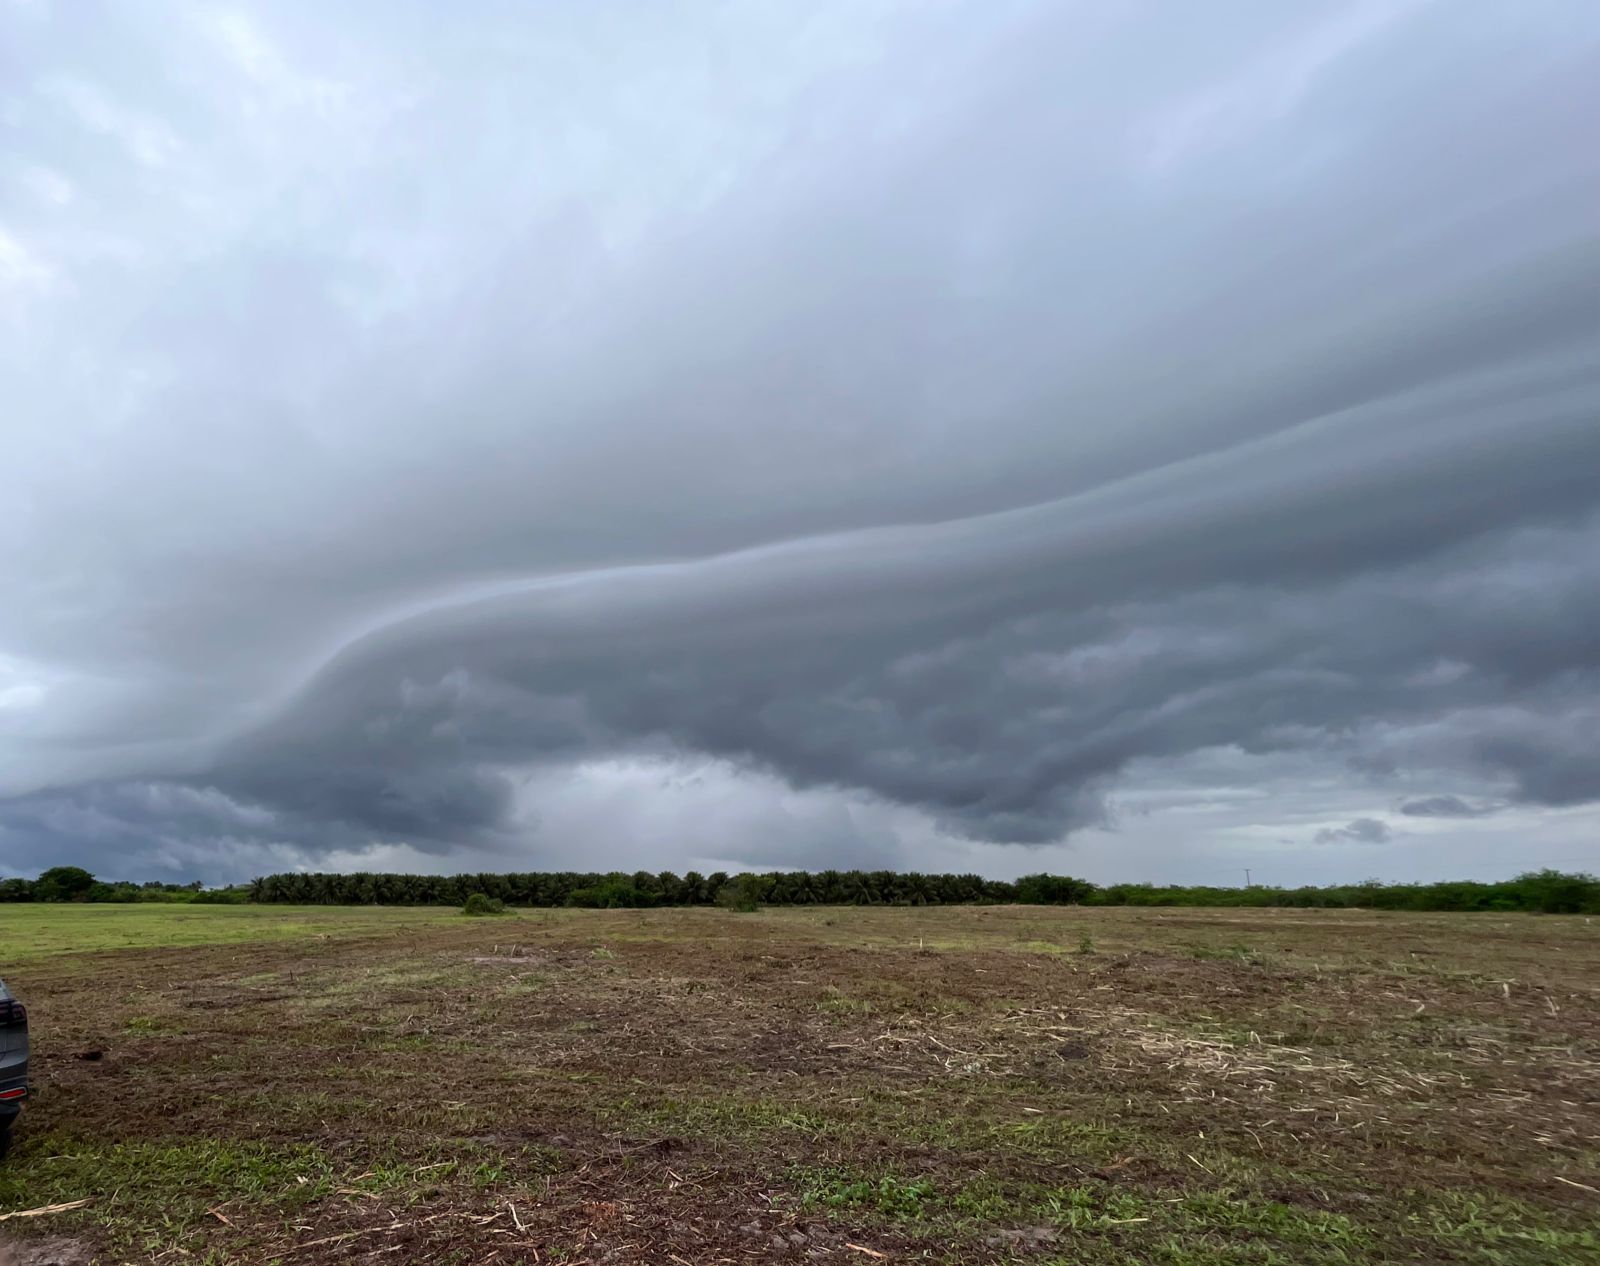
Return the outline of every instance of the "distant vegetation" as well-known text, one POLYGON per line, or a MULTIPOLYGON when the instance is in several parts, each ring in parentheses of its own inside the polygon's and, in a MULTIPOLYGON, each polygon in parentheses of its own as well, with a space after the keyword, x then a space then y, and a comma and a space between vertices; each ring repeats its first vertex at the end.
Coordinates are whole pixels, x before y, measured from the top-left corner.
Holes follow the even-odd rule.
POLYGON ((253 881, 248 892, 252 901, 303 904, 458 905, 477 892, 514 906, 616 908, 721 905, 731 909, 792 905, 1081 904, 1085 905, 1369 908, 1410 911, 1524 911, 1550 913, 1600 913, 1600 878, 1545 870, 1494 883, 1463 881, 1428 884, 1384 884, 1374 880, 1348 885, 1286 889, 1257 886, 1238 888, 1119 884, 1102 887, 1070 876, 1031 875, 1009 883, 979 876, 830 870, 817 872, 683 874, 488 873, 439 876, 369 873, 272 875, 253 881))
POLYGON ((688 874, 536 872, 451 875, 283 873, 259 878, 247 886, 206 890, 199 884, 104 882, 78 867, 54 867, 33 880, 0 879, 0 902, 125 902, 278 903, 308 905, 464 906, 476 895, 514 907, 638 908, 715 905, 746 912, 762 906, 817 905, 1065 904, 1135 906, 1359 908, 1423 912, 1526 912, 1600 914, 1600 878, 1542 869, 1499 882, 1458 881, 1427 884, 1385 884, 1374 880, 1324 887, 1098 885, 1073 877, 1039 874, 1008 882, 967 875, 850 871, 688 874))
POLYGON ((35 879, 15 878, 0 879, 0 902, 179 903, 229 904, 250 900, 248 887, 206 889, 200 881, 180 884, 151 881, 140 884, 127 881, 101 881, 84 868, 73 866, 58 866, 46 870, 35 879))

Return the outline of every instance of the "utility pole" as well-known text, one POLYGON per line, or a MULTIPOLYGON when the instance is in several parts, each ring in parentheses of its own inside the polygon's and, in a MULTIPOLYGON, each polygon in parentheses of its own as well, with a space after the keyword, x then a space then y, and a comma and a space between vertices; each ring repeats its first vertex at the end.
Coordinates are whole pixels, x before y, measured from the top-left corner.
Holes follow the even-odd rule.
POLYGON ((1244 868, 1244 872, 1246 880, 1246 887, 1252 886, 1250 877, 1251 873, 1249 868, 1244 868))

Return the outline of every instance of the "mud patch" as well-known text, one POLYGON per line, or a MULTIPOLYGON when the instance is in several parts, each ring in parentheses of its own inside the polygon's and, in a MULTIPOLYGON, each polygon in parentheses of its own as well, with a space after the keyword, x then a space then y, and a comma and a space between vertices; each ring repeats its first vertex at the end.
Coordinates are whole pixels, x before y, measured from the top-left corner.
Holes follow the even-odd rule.
POLYGON ((23 1242, 0 1240, 0 1266, 90 1266, 93 1260, 91 1249, 85 1241, 73 1238, 57 1237, 41 1241, 23 1242))

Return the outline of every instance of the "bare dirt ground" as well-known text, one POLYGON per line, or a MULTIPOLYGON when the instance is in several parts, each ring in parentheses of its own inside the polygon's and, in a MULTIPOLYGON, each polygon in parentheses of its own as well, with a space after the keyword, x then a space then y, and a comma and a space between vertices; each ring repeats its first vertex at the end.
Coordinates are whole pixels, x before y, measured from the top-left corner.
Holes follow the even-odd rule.
POLYGON ((32 1006, 39 1091, 0 1176, 0 1215, 84 1200, 84 1205, 0 1224, 35 1261, 693 1263, 934 1261, 1207 1265, 1405 1261, 1538 1265, 1600 1261, 1600 919, 1519 916, 1403 916, 1344 912, 965 908, 525 913, 505 919, 368 922, 344 936, 36 956, 4 974, 32 1006))

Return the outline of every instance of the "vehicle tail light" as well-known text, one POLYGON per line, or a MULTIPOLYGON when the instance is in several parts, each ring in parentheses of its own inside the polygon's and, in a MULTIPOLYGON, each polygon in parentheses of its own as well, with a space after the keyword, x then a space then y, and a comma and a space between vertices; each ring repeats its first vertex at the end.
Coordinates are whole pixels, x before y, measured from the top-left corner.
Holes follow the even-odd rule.
POLYGON ((25 1027, 27 1023, 27 1011, 23 1004, 14 1000, 0 1001, 0 1027, 25 1027))
POLYGON ((6 1101, 19 1100, 27 1096, 27 1090, 25 1087, 17 1087, 0 1091, 0 1101, 6 1101))

